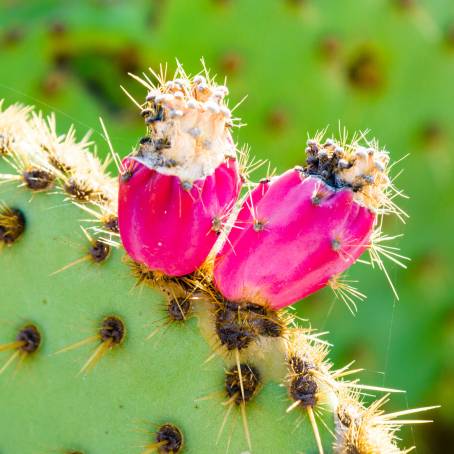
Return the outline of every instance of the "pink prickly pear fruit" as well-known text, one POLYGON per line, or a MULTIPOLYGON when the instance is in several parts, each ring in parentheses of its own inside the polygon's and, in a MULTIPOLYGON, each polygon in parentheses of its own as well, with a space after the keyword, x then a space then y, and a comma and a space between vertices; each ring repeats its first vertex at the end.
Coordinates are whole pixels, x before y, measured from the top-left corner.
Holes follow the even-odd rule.
POLYGON ((142 113, 149 128, 149 135, 141 140, 138 150, 122 162, 123 168, 119 186, 119 227, 122 243, 132 259, 169 276, 181 276, 191 273, 203 264, 217 239, 223 223, 227 219, 237 200, 241 187, 241 182, 235 147, 230 134, 231 121, 230 112, 224 103, 227 87, 217 86, 200 75, 190 80, 181 71, 178 78, 151 90, 147 97, 147 105, 142 113))
POLYGON ((389 157, 386 152, 364 147, 354 144, 344 148, 330 140, 321 145, 315 141, 308 141, 306 166, 293 169, 273 179, 263 181, 247 196, 238 215, 235 228, 230 231, 228 238, 216 257, 214 267, 214 278, 216 287, 227 300, 235 302, 250 302, 263 305, 276 310, 289 305, 326 286, 332 278, 350 267, 369 246, 378 210, 386 201, 386 192, 390 182, 385 172, 389 157))

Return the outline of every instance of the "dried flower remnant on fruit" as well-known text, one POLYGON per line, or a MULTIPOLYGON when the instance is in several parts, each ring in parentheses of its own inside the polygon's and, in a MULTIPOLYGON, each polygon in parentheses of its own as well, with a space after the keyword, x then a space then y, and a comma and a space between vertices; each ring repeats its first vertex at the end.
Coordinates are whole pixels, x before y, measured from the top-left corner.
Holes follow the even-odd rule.
POLYGON ((147 97, 146 108, 141 112, 149 129, 149 137, 141 143, 135 159, 163 174, 178 176, 181 180, 191 182, 213 174, 216 168, 227 159, 236 155, 235 147, 229 130, 232 120, 230 111, 223 100, 228 93, 227 87, 216 85, 208 76, 198 75, 190 79, 180 67, 174 80, 170 80, 150 89, 147 97))
POLYGON ((355 200, 371 209, 376 209, 386 203, 387 193, 390 183, 387 173, 389 161, 389 154, 385 151, 380 151, 375 143, 367 147, 360 145, 355 141, 350 144, 342 144, 331 139, 325 141, 321 144, 317 139, 308 140, 306 151, 306 163, 303 167, 302 171, 305 175, 318 177, 332 188, 337 189, 348 187, 355 192, 355 200))

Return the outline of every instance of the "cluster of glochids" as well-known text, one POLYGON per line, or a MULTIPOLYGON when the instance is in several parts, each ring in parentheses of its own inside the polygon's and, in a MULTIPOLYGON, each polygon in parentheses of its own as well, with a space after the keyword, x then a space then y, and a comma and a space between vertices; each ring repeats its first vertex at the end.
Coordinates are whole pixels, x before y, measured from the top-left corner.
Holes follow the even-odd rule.
MULTIPOLYGON (((166 323, 179 323, 197 315, 202 335, 226 362, 225 389, 227 411, 218 434, 222 432, 232 408, 239 407, 248 446, 252 445, 246 414, 247 404, 257 395, 272 365, 280 375, 290 400, 288 411, 303 409, 312 425, 319 452, 324 452, 317 424, 323 412, 333 412, 335 424, 335 451, 341 453, 403 453, 397 446, 395 432, 407 422, 396 417, 424 409, 387 414, 381 410, 387 396, 367 408, 361 402, 361 390, 394 391, 359 384, 357 380, 348 381, 346 377, 358 371, 346 367, 334 371, 328 359, 328 344, 314 330, 297 327, 293 316, 281 309, 328 285, 353 309, 362 295, 339 276, 369 249, 371 262, 382 268, 381 254, 399 263, 399 256, 381 242, 391 238, 380 236, 380 216, 390 212, 403 215, 392 201, 396 192, 387 175, 389 155, 360 135, 347 144, 347 139, 323 140, 321 135, 308 142, 306 164, 255 184, 247 179, 247 168, 238 156, 230 131, 235 122, 225 102, 227 88, 216 85, 207 73, 189 78, 180 67, 174 80, 166 82, 162 71, 155 86, 147 76, 139 81, 149 90, 144 105, 132 99, 145 119, 149 132, 132 154, 122 161, 113 151, 102 121, 102 126, 120 174, 118 181, 106 175, 108 160, 101 163, 89 150, 88 137, 76 144, 73 131, 58 137, 54 117, 45 119, 28 108, 13 106, 0 113, 0 154, 15 172, 0 175, 2 182, 16 182, 32 191, 57 191, 89 215, 94 224, 82 228, 90 243, 85 254, 56 273, 85 260, 100 264, 108 258, 111 246, 119 246, 118 237, 130 258, 126 259, 139 284, 151 285, 167 293, 166 323)), ((99 344, 80 371, 86 374, 105 354, 123 341, 127 330, 121 318, 112 315, 102 319, 95 334, 57 352, 69 351, 92 342, 99 344)), ((22 360, 38 351, 42 335, 33 323, 20 329, 15 340, 0 346, 0 350, 14 350, 0 373, 18 357, 22 360)), ((26 229, 26 216, 20 210, 4 205, 0 211, 0 243, 11 246, 26 229)), ((182 430, 169 423, 157 429, 155 440, 144 452, 181 452, 184 448, 182 430)))

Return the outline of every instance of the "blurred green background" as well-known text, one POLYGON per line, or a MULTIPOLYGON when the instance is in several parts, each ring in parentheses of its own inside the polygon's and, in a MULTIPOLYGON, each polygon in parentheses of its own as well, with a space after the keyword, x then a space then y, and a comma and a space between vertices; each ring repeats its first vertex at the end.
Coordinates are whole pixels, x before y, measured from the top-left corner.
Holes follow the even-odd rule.
POLYGON ((326 290, 298 304, 299 316, 310 319, 314 327, 331 332, 327 338, 335 345, 332 358, 337 367, 356 358, 356 366, 365 368, 363 382, 408 390, 406 394, 394 395, 391 408, 441 404, 442 408, 433 415, 437 423, 403 431, 406 444, 417 443, 419 453, 445 453, 454 447, 454 293, 450 286, 454 281, 452 258, 454 253, 453 155, 454 151, 454 2, 450 0, 232 0, 38 1, 1 0, 0 7, 0 95, 8 104, 18 101, 35 106, 47 113, 55 110, 61 132, 75 123, 80 137, 90 128, 101 155, 108 152, 100 133, 98 117, 104 117, 116 149, 122 156, 130 152, 145 130, 136 109, 118 87, 123 85, 140 100, 145 92, 127 76, 167 62, 172 73, 177 57, 189 72, 199 72, 201 56, 221 80, 227 75, 232 105, 249 95, 237 112, 248 126, 234 132, 237 142, 250 144, 255 157, 268 158, 279 171, 303 162, 306 137, 329 125, 335 133, 340 122, 351 131, 369 128, 396 160, 411 153, 398 168, 405 170, 396 182, 411 198, 399 202, 411 217, 405 226, 392 219, 386 224, 389 234, 406 233, 395 242, 411 260, 406 270, 388 266, 401 300, 396 301, 382 273, 357 264, 348 277, 359 280, 358 288, 369 296, 355 317, 326 290))

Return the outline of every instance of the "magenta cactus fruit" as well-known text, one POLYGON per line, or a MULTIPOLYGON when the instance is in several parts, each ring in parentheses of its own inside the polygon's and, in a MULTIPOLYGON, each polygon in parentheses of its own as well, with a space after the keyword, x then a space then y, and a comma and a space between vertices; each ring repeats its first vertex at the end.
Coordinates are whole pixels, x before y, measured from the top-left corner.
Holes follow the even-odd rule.
POLYGON ((228 88, 216 84, 200 75, 188 80, 180 68, 178 78, 155 87, 150 86, 145 108, 142 113, 149 128, 149 135, 141 140, 138 150, 123 161, 119 192, 119 229, 123 245, 133 260, 144 264, 152 270, 159 271, 170 276, 182 276, 195 271, 206 259, 237 200, 241 187, 241 182, 235 147, 230 134, 232 123, 230 111, 223 102, 228 88))
POLYGON ((369 246, 377 215, 388 200, 386 194, 389 182, 386 172, 388 157, 387 153, 355 144, 343 147, 330 140, 321 146, 317 141, 309 141, 306 165, 302 168, 296 168, 270 180, 264 180, 246 197, 237 219, 237 228, 232 229, 225 243, 216 258, 214 268, 215 285, 227 300, 235 302, 250 302, 277 309, 287 306, 327 285, 331 279, 349 268, 369 246))
POLYGON ((213 175, 196 181, 186 188, 177 176, 165 175, 140 163, 129 159, 124 162, 132 172, 132 177, 120 184, 119 203, 119 226, 123 244, 129 255, 135 260, 146 265, 153 270, 158 270, 170 276, 180 276, 191 273, 203 263, 213 246, 218 236, 218 222, 224 220, 233 206, 239 191, 240 183, 237 164, 234 160, 230 159, 218 166, 213 175))

